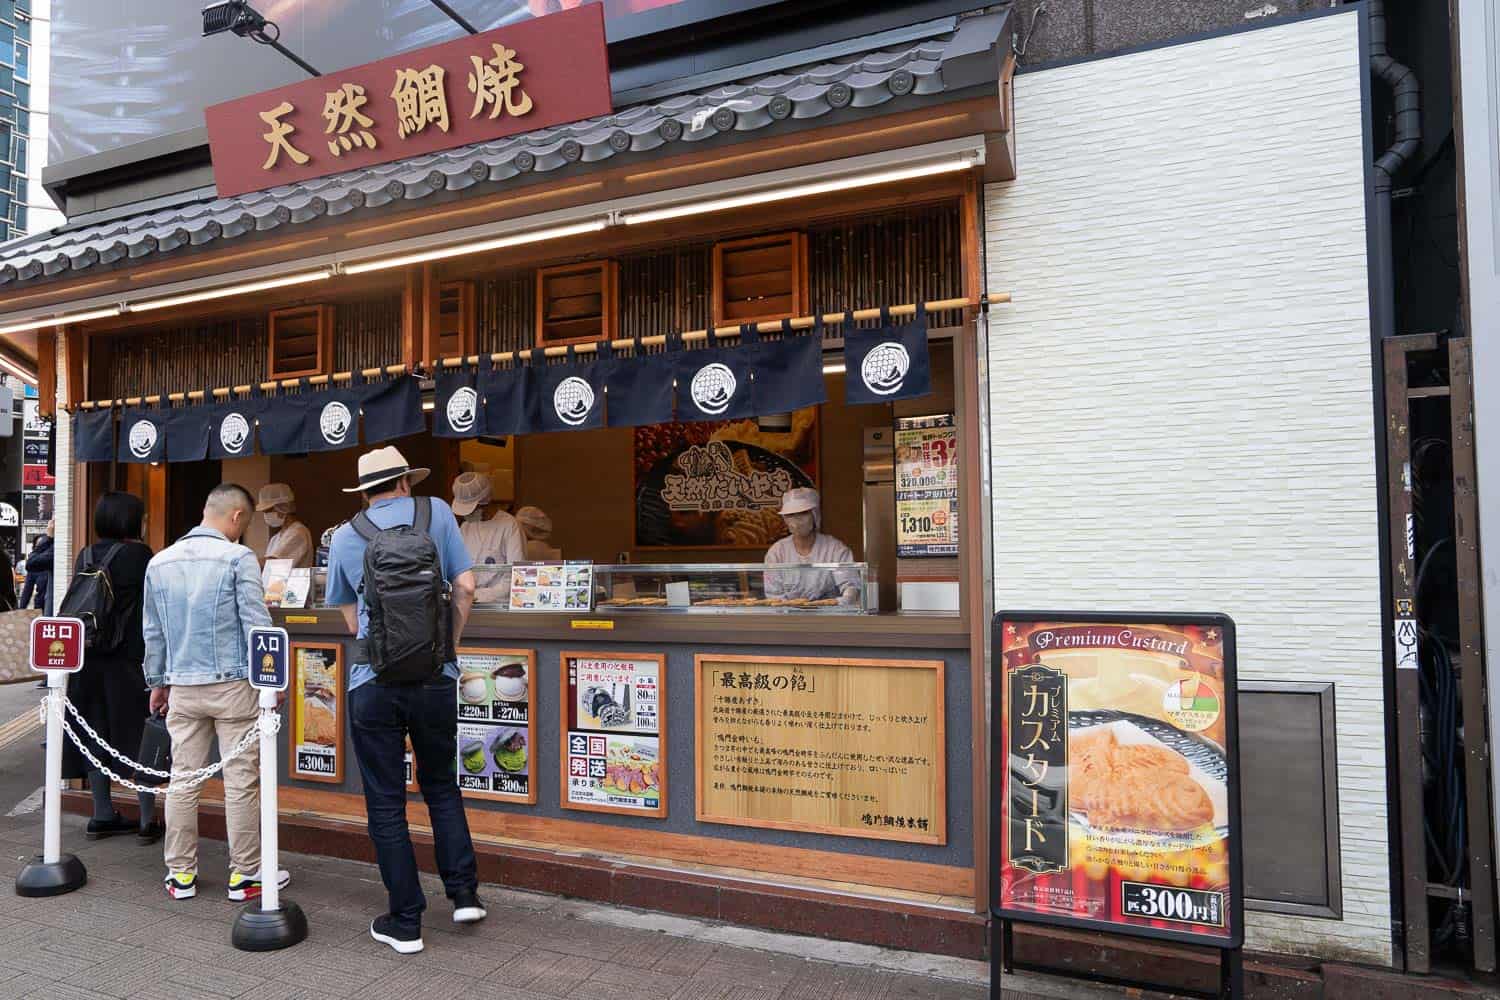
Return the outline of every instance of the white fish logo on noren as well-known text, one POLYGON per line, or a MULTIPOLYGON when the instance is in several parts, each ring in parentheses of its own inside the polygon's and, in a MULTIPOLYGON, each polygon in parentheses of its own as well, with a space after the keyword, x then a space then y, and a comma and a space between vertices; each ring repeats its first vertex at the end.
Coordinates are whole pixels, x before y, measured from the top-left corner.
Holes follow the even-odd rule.
POLYGON ((150 455, 156 444, 158 437, 158 432, 155 424, 151 420, 142 419, 133 424, 129 432, 128 442, 131 453, 138 458, 144 459, 150 455))
POLYGON ((595 402, 595 393, 591 385, 584 379, 577 376, 571 376, 562 380, 554 390, 553 399, 554 410, 561 421, 571 426, 581 425, 588 417, 595 402))
POLYGON ((890 395, 900 390, 909 371, 911 362, 909 353, 903 345, 896 341, 886 341, 877 345, 865 356, 860 368, 861 381, 870 392, 879 395, 890 395))
POLYGON ((463 386, 456 390, 449 399, 444 410, 448 423, 454 432, 462 434, 471 430, 476 423, 478 399, 476 390, 469 386, 463 386))
POLYGON ((702 366, 694 375, 690 384, 690 396, 695 406, 705 414, 716 415, 724 413, 732 403, 737 387, 737 379, 729 367, 718 361, 702 366))

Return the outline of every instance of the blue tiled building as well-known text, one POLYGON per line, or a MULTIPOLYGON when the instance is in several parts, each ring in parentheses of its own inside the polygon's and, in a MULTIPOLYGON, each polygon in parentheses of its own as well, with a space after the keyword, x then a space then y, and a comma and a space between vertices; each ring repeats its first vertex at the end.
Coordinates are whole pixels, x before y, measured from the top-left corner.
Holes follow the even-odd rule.
POLYGON ((29 2, 25 0, 0 0, 0 242, 25 234, 27 223, 26 201, 29 153, 31 82, 30 76, 32 28, 29 2))

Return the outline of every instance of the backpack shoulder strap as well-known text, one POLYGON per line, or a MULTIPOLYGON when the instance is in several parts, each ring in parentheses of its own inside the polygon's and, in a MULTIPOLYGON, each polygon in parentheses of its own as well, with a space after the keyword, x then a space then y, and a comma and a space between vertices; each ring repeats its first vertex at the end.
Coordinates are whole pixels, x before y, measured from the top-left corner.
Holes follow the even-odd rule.
POLYGON ((379 530, 365 511, 360 511, 350 523, 358 535, 368 542, 374 539, 379 530))
POLYGON ((92 564, 87 568, 107 574, 110 565, 114 558, 124 547, 124 543, 120 542, 115 542, 108 548, 100 561, 96 564, 92 564))
POLYGON ((430 496, 414 497, 414 514, 413 527, 417 532, 425 535, 430 533, 432 517, 432 504, 430 496))

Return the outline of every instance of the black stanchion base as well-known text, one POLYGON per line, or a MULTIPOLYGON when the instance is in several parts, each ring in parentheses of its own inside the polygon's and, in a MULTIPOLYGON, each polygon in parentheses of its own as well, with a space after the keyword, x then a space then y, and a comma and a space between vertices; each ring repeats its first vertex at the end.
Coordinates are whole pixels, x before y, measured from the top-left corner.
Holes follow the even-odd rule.
POLYGON ((231 933, 231 943, 236 949, 248 951, 269 951, 288 948, 306 939, 308 932, 308 924, 304 913, 296 903, 282 899, 280 908, 272 911, 263 910, 259 899, 248 903, 237 915, 231 933))
POLYGON ((73 854, 62 854, 56 863, 47 864, 41 855, 35 856, 21 869, 16 878, 15 888, 16 894, 25 897, 47 897, 69 893, 83 886, 88 881, 85 865, 73 854))

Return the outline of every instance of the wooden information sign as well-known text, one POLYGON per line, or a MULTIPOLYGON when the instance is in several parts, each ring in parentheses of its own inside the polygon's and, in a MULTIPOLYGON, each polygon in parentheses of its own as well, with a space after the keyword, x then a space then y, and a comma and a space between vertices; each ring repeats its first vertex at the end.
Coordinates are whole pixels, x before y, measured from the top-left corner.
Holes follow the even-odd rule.
POLYGON ((719 655, 696 656, 696 743, 697 819, 707 822, 931 844, 946 844, 946 768, 944 733, 944 663, 940 660, 822 659, 719 655))

